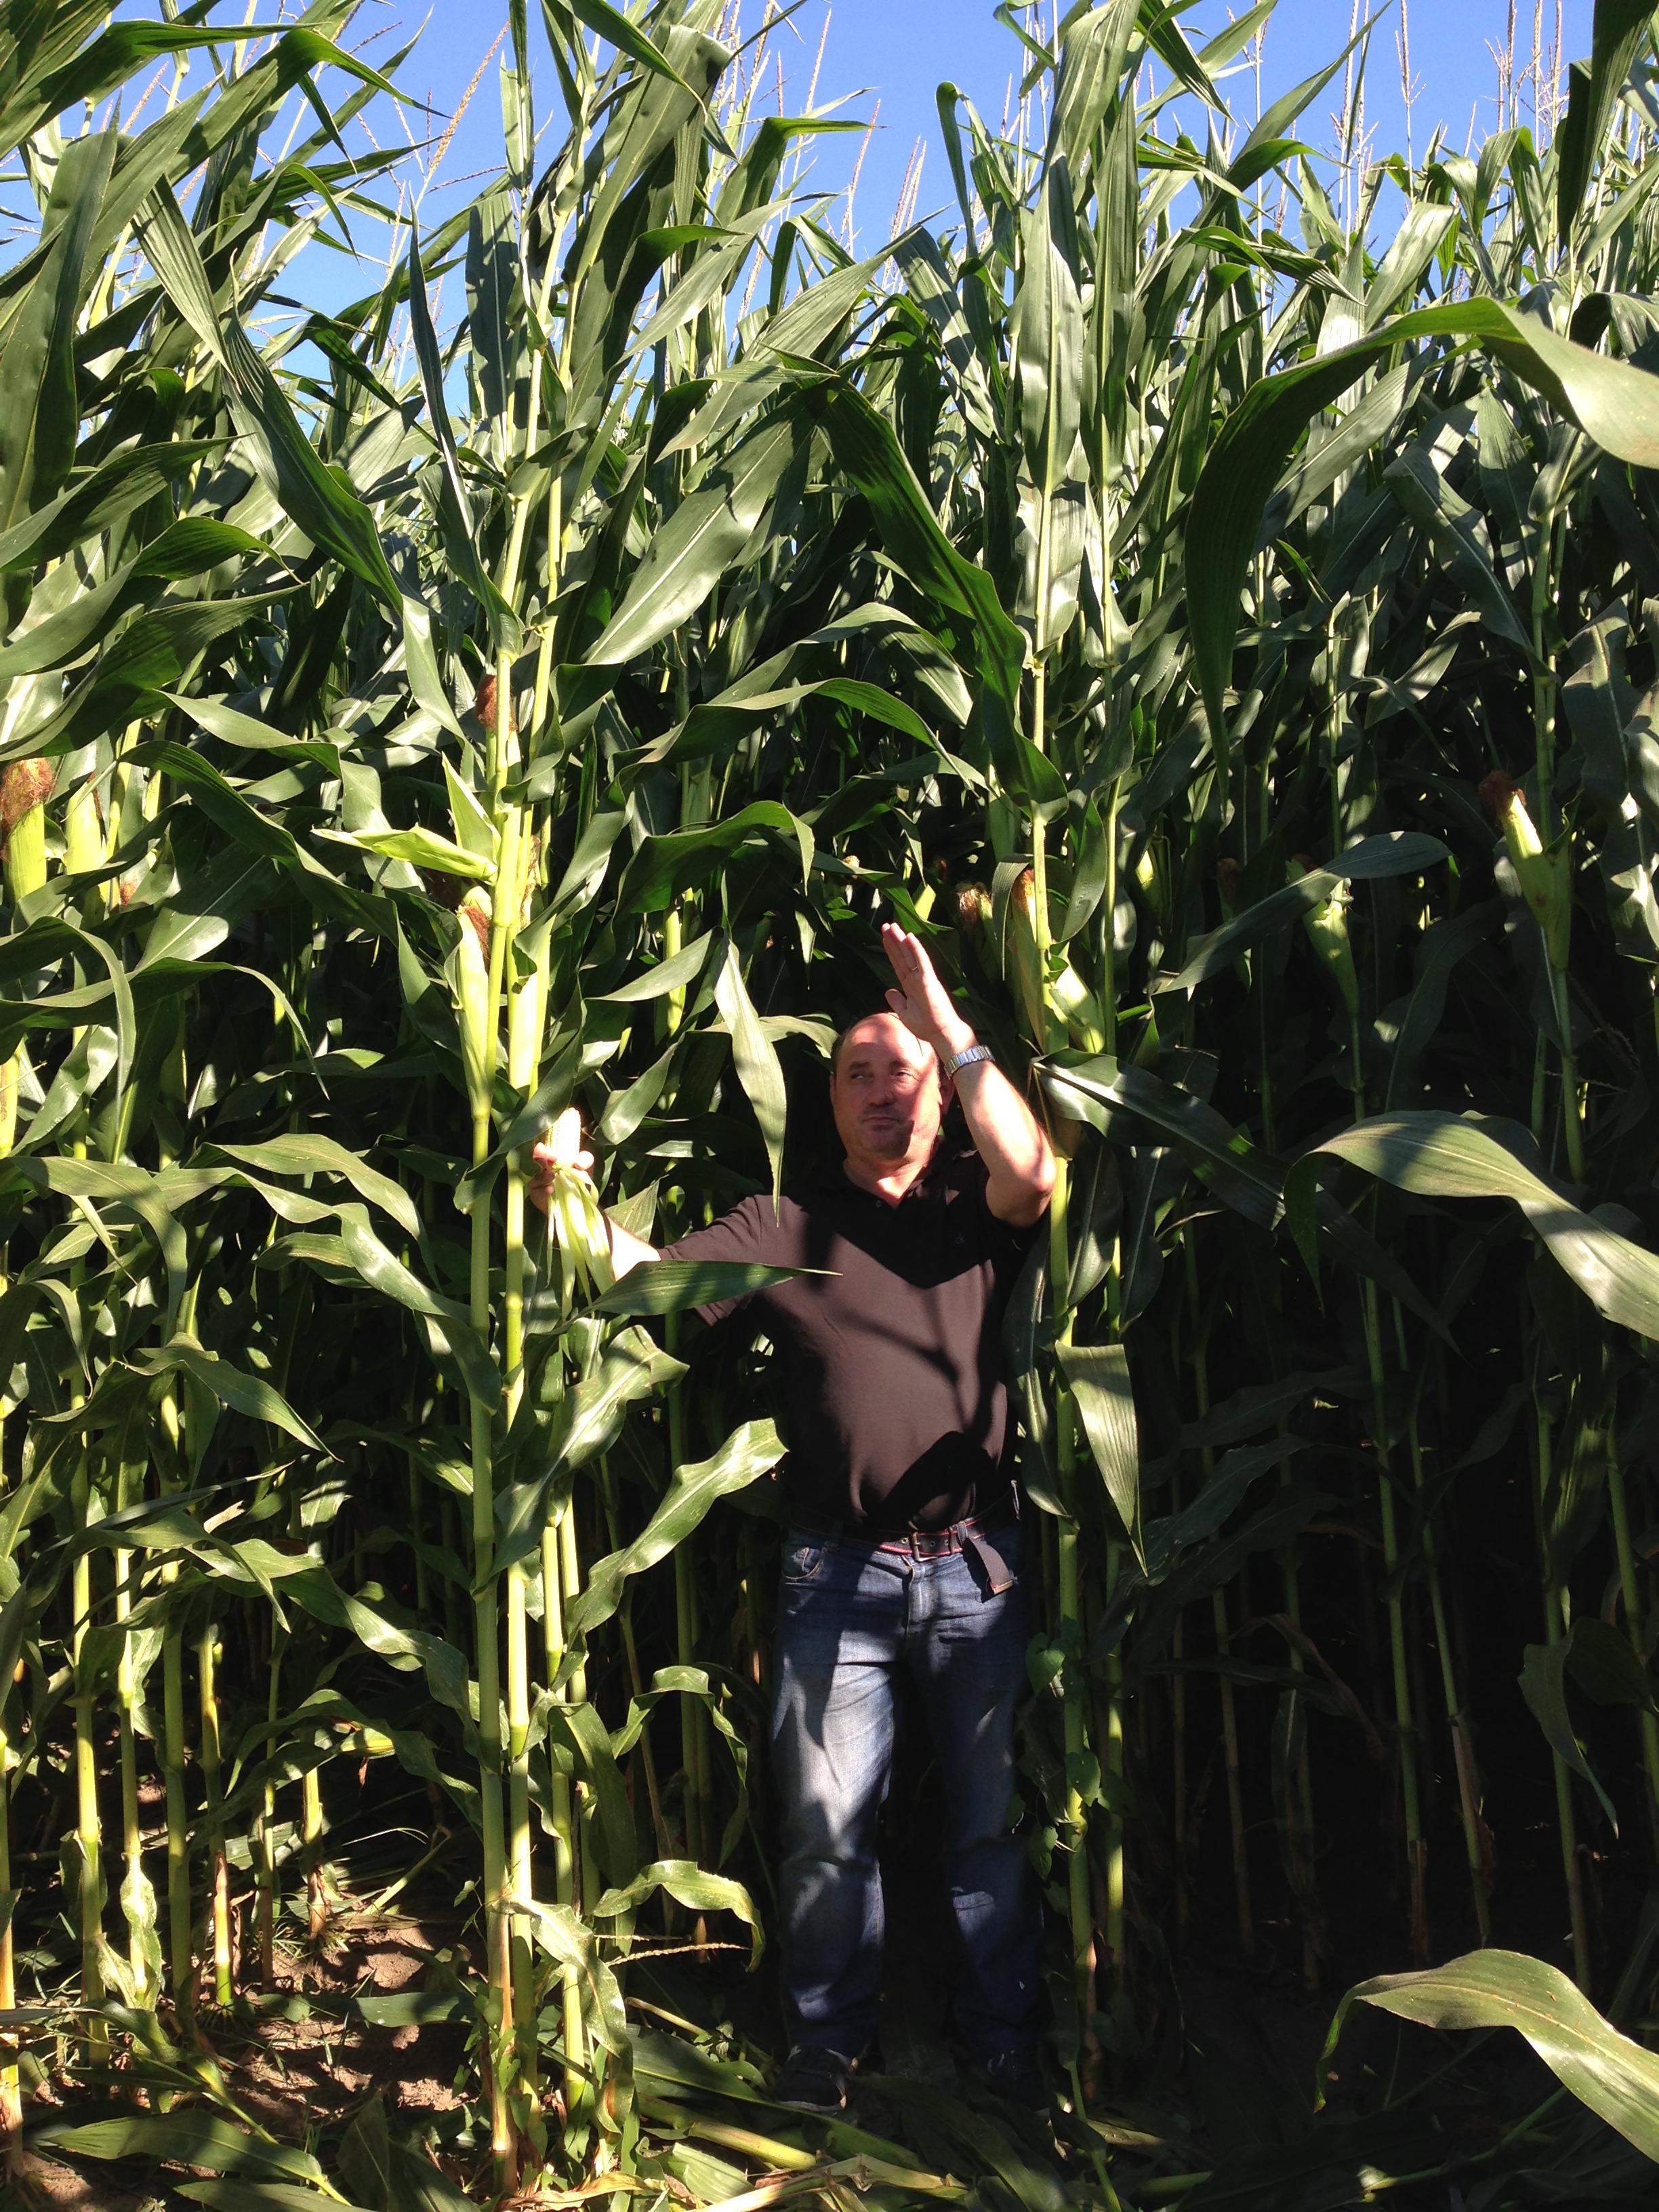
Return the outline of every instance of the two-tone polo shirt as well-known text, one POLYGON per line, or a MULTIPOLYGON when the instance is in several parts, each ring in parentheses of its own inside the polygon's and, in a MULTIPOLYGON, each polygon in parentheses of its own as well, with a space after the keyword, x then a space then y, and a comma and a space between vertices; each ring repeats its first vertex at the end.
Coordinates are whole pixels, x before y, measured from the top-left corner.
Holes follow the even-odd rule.
POLYGON ((783 1476, 787 1511, 796 1522, 882 1534, 942 1528, 1005 1503, 1012 1488, 1012 1426, 1002 1369, 1001 1328, 1008 1297, 1035 1231, 1009 1227, 989 1211, 987 1169, 973 1149, 945 1149, 896 1204, 854 1183, 841 1164, 817 1179, 786 1189, 775 1212, 769 1193, 748 1198, 713 1225, 679 1239, 664 1255, 678 1261, 743 1261, 816 1271, 699 1310, 712 1322, 741 1310, 775 1347, 779 1426, 788 1449, 783 1476))

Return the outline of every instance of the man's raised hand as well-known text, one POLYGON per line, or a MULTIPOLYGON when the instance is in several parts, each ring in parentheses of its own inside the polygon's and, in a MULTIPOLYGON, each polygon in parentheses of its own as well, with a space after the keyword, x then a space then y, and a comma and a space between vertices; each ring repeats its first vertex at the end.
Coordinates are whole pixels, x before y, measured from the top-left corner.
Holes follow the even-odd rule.
POLYGON ((886 993, 887 1006, 914 1035, 932 1048, 941 1059, 961 1051, 974 1042, 973 1030, 958 1012, 919 938, 889 922, 882 927, 882 940, 899 987, 886 993))
POLYGON ((534 1170, 527 1189, 532 1201, 546 1212, 554 1174, 560 1169, 591 1172, 594 1155, 583 1146, 580 1117, 578 1109, 573 1105, 559 1115, 533 1149, 534 1170))

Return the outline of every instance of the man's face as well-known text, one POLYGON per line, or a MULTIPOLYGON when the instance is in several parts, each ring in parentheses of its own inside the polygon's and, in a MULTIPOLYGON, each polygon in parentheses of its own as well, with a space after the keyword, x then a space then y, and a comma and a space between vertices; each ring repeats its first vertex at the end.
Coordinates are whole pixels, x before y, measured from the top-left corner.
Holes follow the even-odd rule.
POLYGON ((850 1161, 880 1168, 931 1155, 940 1126, 942 1107, 937 1061, 932 1049, 914 1036, 895 1015, 878 1013, 857 1024, 845 1037, 831 1085, 831 1102, 836 1129, 850 1161))

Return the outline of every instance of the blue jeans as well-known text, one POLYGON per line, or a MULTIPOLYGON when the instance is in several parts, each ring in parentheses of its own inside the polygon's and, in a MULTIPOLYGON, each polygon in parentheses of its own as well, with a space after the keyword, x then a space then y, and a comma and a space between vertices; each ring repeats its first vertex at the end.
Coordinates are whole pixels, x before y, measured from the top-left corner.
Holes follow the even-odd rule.
POLYGON ((773 1763, 781 1807, 784 1852, 780 1883, 784 1991, 792 2041, 856 2056, 875 2031, 884 1920, 876 1844, 878 1810, 886 1794, 899 1673, 914 1681, 946 1789, 945 1872, 964 1958, 952 2015, 955 2032, 975 2058, 1034 2046, 1040 1923, 1024 1844, 1008 1831, 1014 1784, 1014 1712, 1026 1680, 1027 1607, 1020 1577, 1020 1530, 998 1531, 996 1547, 1016 1578, 1012 1588, 993 1595, 979 1564, 959 1552, 931 1561, 791 1530, 785 1540, 772 1726, 773 1763))

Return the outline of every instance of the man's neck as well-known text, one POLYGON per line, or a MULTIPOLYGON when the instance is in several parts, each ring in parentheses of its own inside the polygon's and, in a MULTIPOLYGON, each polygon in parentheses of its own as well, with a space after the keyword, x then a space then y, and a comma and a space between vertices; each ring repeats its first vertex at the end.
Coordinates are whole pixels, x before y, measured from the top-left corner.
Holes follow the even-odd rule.
POLYGON ((889 1205, 896 1206, 913 1186, 926 1173, 933 1157, 932 1152, 919 1158, 890 1164, 855 1162, 849 1155, 843 1162, 848 1178, 856 1186, 883 1199, 889 1205))

